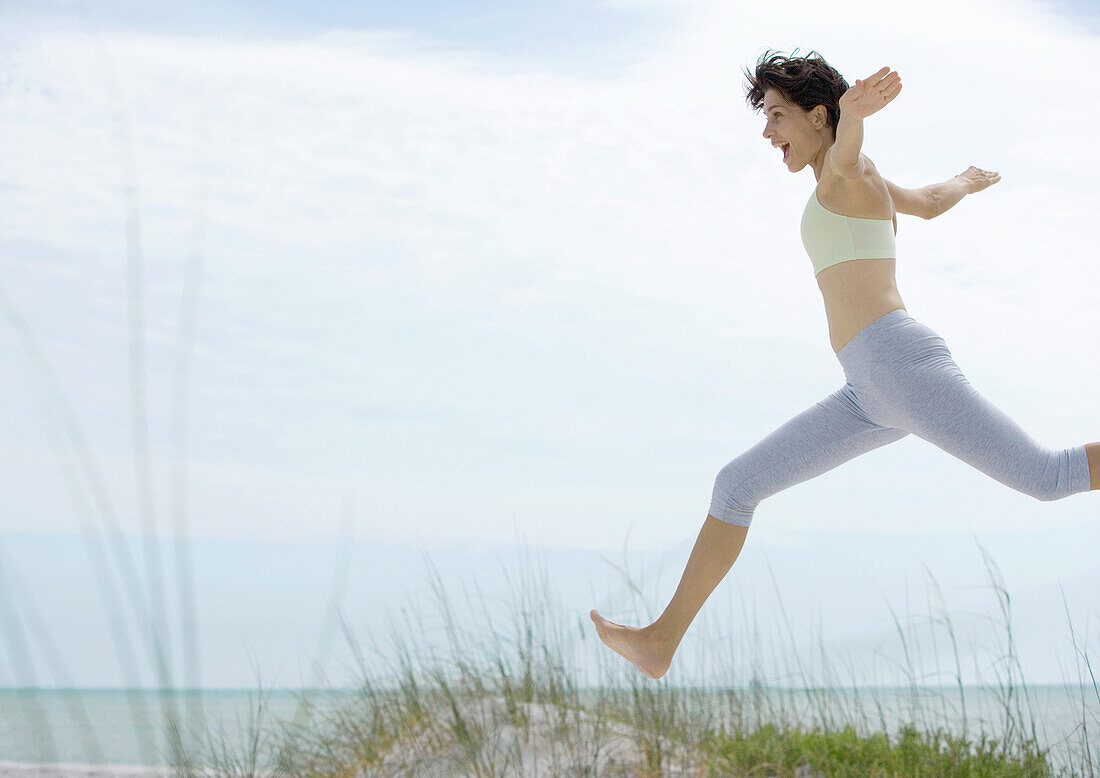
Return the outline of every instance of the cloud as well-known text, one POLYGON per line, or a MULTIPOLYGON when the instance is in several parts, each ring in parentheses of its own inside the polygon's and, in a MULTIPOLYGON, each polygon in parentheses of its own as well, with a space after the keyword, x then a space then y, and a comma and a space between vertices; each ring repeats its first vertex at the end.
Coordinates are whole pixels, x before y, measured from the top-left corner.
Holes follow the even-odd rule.
MULTIPOLYGON (((1094 160, 1068 141, 1095 123, 1098 85, 1065 78, 1066 56, 1089 62, 1098 43, 1029 7, 950 3, 953 22, 911 9, 900 27, 868 12, 872 5, 766 7, 716 3, 695 5, 660 47, 617 68, 573 73, 494 53, 434 47, 407 32, 335 31, 295 41, 240 41, 107 30, 97 39, 66 29, 27 37, 12 58, 1 107, 3 284, 40 335, 86 415, 125 423, 128 387, 123 185, 136 187, 140 213, 154 455, 164 463, 184 262, 201 255, 203 267, 191 388, 190 455, 284 504, 283 532, 325 492, 349 484, 380 501, 395 535, 416 521, 441 536, 508 533, 516 517, 558 537, 613 545, 636 522, 646 542, 662 545, 702 518, 714 473, 727 460, 843 382, 796 225, 813 181, 788 174, 744 103, 740 74, 766 47, 816 49, 853 80, 888 63, 904 76, 903 96, 867 125, 865 148, 883 174, 909 187, 946 179, 973 164, 1002 171, 1003 182, 931 223, 899 218, 899 284, 910 311, 942 333, 973 383, 1043 440, 1084 443, 1091 405, 1077 398, 1100 374, 1084 353, 1095 285, 1094 160), (119 155, 133 152, 133 180, 123 181, 119 155)), ((927 469, 927 479, 955 477, 942 452, 904 446, 878 460, 881 468, 927 469)), ((195 470, 196 532, 222 532, 213 505, 228 498, 219 482, 195 470)), ((808 521, 825 484, 805 486, 785 523, 808 521)), ((873 523, 885 530, 919 523, 899 506, 873 523)), ((890 506, 894 487, 862 482, 868 504, 890 506)), ((127 457, 126 435, 103 436, 104 455, 127 457)), ((259 508, 239 525, 261 533, 271 512, 259 508)), ((867 521, 838 508, 837 525, 866 527, 867 521)))

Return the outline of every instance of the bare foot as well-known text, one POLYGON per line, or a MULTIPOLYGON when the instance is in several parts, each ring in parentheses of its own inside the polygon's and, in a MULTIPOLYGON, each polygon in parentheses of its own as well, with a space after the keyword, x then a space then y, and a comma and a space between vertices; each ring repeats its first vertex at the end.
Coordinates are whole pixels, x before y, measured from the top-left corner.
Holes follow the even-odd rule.
POLYGON ((619 625, 604 619, 594 608, 590 613, 590 617, 594 623, 600 639, 610 648, 631 662, 644 675, 655 680, 664 676, 668 670, 672 659, 664 654, 652 639, 648 637, 643 629, 619 625))

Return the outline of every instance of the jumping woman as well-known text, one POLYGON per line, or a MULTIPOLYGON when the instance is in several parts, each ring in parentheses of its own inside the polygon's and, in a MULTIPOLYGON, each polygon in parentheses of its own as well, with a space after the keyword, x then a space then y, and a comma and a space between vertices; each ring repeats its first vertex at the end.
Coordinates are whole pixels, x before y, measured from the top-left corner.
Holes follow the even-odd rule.
POLYGON ((852 86, 814 51, 808 57, 762 56, 749 79, 747 101, 767 118, 763 137, 783 150, 783 161, 792 173, 810 166, 818 183, 801 216, 801 237, 823 296, 831 344, 846 376, 844 386, 793 418, 721 469, 716 478, 708 513, 673 598, 659 618, 647 627, 635 628, 609 622, 592 609, 590 614, 601 640, 652 680, 663 677, 688 626, 741 552, 756 505, 766 497, 820 475, 861 454, 915 434, 1015 490, 1045 502, 1100 488, 1100 442, 1057 450, 1044 447, 974 389, 956 365, 943 337, 908 314, 895 283, 896 212, 932 219, 969 195, 1000 181, 998 174, 972 167, 950 181, 916 190, 903 189, 884 179, 870 159, 860 153, 864 121, 896 98, 902 87, 899 75, 886 67, 852 86))

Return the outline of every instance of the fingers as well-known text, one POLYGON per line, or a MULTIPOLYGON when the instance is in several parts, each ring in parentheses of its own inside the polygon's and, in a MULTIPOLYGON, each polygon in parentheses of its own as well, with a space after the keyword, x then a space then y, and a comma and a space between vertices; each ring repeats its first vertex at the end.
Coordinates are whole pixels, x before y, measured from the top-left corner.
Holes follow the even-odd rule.
POLYGON ((999 182, 1001 179, 999 173, 991 171, 987 171, 971 165, 968 169, 958 176, 969 182, 973 188, 974 192, 980 191, 999 182))
POLYGON ((900 82, 900 74, 895 71, 891 71, 888 67, 884 67, 873 76, 872 79, 881 83, 889 84, 896 82, 900 82))
POLYGON ((857 80, 857 84, 862 84, 865 86, 870 86, 883 93, 887 100, 893 99, 901 89, 902 85, 899 74, 887 66, 882 68, 865 81, 857 80))

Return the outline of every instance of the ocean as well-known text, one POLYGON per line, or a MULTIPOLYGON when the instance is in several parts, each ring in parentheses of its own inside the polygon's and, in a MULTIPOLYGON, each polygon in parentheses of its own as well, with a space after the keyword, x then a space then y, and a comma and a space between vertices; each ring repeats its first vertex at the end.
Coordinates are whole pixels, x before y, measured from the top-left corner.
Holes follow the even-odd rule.
MULTIPOLYGON (((171 752, 166 721, 179 720, 187 747, 203 749, 195 734, 202 731, 212 733, 214 742, 243 747, 254 729, 272 735, 278 732, 277 722, 292 722, 304 693, 281 690, 264 692, 241 690, 194 691, 122 690, 0 690, 0 762, 43 764, 169 765, 171 752), (262 714, 256 715, 262 697, 262 714)), ((326 690, 308 693, 308 700, 318 708, 336 707, 354 692, 326 690)))

